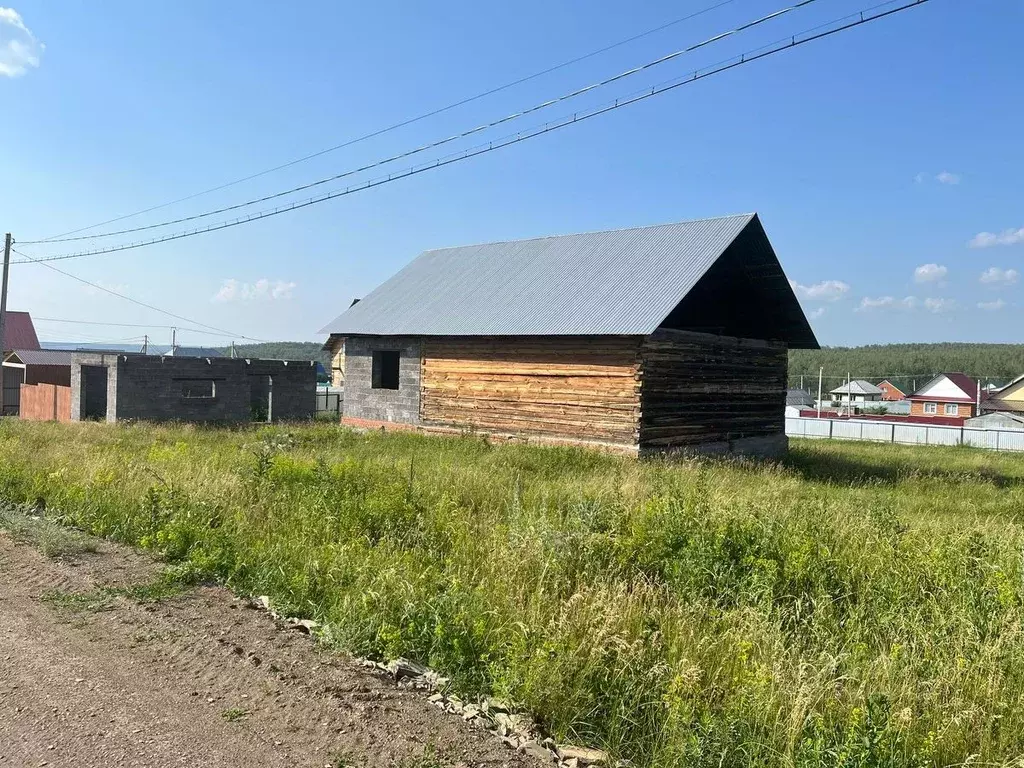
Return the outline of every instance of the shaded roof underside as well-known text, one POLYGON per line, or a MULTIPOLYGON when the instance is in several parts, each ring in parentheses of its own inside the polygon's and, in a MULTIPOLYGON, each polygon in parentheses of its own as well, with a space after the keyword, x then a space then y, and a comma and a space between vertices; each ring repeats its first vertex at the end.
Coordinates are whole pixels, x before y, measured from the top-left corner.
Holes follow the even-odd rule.
POLYGON ((320 332, 345 335, 494 336, 545 335, 648 335, 661 326, 783 341, 794 347, 817 347, 817 343, 755 213, 650 227, 571 235, 426 251, 320 332))

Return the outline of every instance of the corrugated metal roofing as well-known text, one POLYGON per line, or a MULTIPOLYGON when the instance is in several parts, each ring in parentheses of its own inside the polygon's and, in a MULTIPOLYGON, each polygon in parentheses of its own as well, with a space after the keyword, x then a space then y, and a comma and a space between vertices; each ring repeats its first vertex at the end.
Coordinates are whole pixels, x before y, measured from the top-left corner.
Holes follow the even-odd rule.
POLYGON ((17 357, 17 360, 26 365, 51 366, 71 366, 74 352, 69 350, 29 350, 17 349, 13 351, 12 355, 17 357))
POLYGON ((440 249, 425 252, 325 327, 321 332, 358 335, 646 335, 652 333, 755 217, 756 213, 655 226, 440 249))
POLYGON ((855 395, 879 395, 883 394, 883 390, 867 381, 863 380, 854 380, 847 384, 845 383, 831 390, 829 394, 847 394, 848 392, 855 395))
POLYGON ((16 349, 31 350, 40 350, 40 344, 29 312, 13 311, 6 311, 5 316, 5 322, 3 351, 8 351, 16 349))

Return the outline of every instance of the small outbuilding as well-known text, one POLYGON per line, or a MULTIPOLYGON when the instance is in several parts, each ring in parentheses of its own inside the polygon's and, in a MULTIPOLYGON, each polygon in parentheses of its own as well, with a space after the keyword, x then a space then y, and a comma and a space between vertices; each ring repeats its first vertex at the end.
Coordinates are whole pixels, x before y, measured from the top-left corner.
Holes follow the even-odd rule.
POLYGON ((311 418, 316 408, 316 370, 314 361, 288 361, 214 357, 210 358, 132 354, 78 353, 73 354, 70 384, 70 418, 74 421, 94 419, 112 422, 127 420, 237 423, 251 421, 301 420, 311 418))
POLYGON ((607 446, 633 453, 671 449, 776 455, 785 450, 784 416, 789 348, 818 348, 817 342, 756 213, 641 228, 549 237, 427 251, 325 327, 328 349, 343 349, 345 393, 342 422, 353 426, 411 428, 607 446))

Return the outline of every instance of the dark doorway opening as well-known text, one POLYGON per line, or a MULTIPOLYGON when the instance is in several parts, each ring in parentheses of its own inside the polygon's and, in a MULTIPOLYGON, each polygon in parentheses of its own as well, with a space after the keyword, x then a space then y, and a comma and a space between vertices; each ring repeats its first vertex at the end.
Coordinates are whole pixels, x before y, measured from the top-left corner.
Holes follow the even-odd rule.
POLYGON ((81 385, 82 409, 82 418, 89 420, 105 420, 107 415, 107 383, 108 371, 105 366, 82 365, 81 369, 82 379, 81 385))

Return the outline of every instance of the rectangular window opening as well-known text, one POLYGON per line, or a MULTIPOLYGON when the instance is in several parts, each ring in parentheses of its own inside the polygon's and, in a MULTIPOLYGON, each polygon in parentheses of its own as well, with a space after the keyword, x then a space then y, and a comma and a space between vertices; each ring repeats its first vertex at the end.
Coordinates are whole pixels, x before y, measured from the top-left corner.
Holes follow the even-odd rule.
POLYGON ((194 399, 211 399, 215 397, 216 393, 215 381, 211 379, 200 379, 196 380, 183 380, 180 382, 181 386, 181 394, 183 398, 194 399))
POLYGON ((937 407, 936 403, 932 402, 926 402, 924 405, 924 412, 929 414, 933 414, 937 413, 937 407))
POLYGON ((958 408, 957 404, 953 403, 948 403, 944 405, 945 414, 949 416, 958 416, 958 408))
POLYGON ((400 379, 400 352, 396 350, 377 350, 372 353, 372 388, 381 389, 398 390, 400 379))

